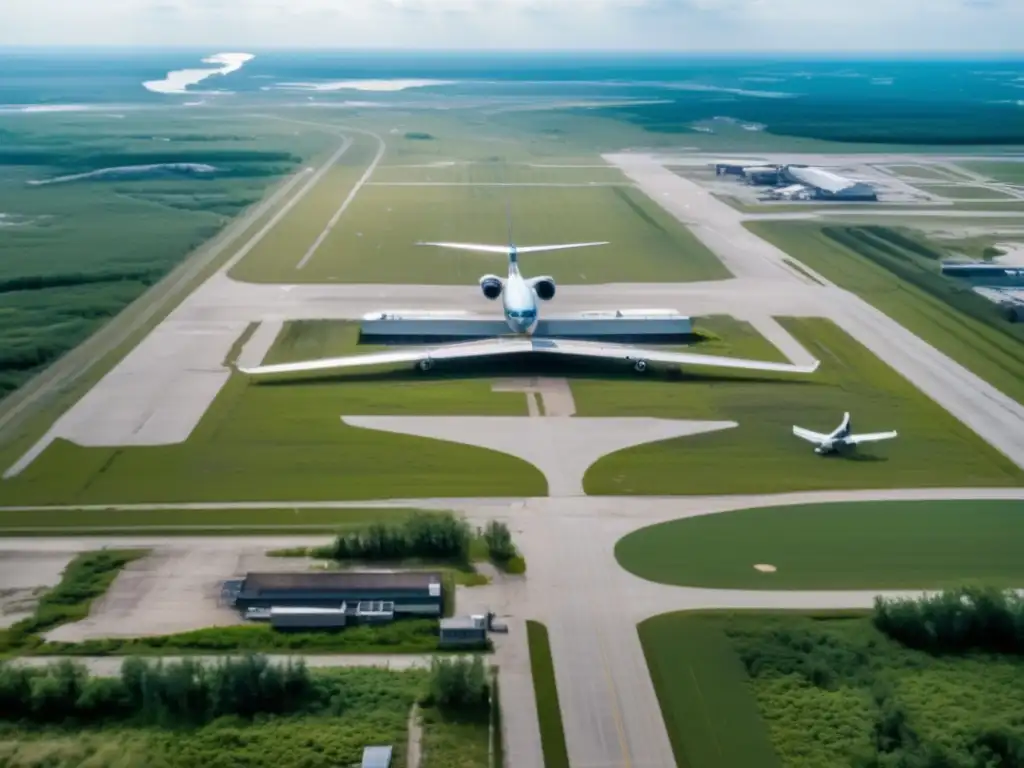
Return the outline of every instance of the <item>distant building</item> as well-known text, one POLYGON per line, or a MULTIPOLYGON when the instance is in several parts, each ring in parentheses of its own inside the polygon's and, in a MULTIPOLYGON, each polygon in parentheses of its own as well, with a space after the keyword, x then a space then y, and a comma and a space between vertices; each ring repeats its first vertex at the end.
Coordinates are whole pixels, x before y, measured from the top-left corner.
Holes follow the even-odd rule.
POLYGON ((715 165, 716 175, 730 175, 743 176, 743 166, 738 164, 719 163, 715 165))
POLYGON ((874 201, 878 200, 876 190, 869 184, 848 179, 825 169, 807 166, 789 165, 784 167, 781 174, 782 180, 803 185, 812 190, 814 199, 852 201, 874 201))
POLYGON ((742 169, 742 174, 749 184, 756 185, 771 186, 779 184, 782 180, 780 168, 775 166, 747 166, 742 169))
MULTIPOLYGON (((248 573, 244 579, 224 583, 224 601, 244 612, 272 609, 266 617, 273 621, 273 610, 287 607, 307 609, 314 608, 340 609, 344 606, 348 616, 361 622, 406 617, 440 617, 443 613, 443 592, 442 573, 434 571, 368 572, 364 571, 313 571, 293 573, 248 573)), ((279 616, 290 615, 286 622, 295 620, 291 614, 278 612, 279 616)))

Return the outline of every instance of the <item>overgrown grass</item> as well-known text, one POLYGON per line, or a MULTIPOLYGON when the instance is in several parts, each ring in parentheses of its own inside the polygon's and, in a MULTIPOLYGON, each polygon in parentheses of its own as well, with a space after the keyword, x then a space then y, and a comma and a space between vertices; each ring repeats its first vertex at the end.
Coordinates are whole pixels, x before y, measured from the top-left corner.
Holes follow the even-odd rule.
POLYGON ((783 764, 775 754, 769 732, 747 687, 746 674, 720 626, 689 614, 678 613, 658 616, 639 624, 638 629, 645 656, 677 763, 681 768, 780 768, 783 764))
POLYGON ((794 768, 832 768, 844 765, 942 765, 1016 765, 1005 748, 1021 743, 1020 723, 1024 712, 1019 690, 1022 662, 1015 658, 975 655, 941 659, 904 648, 876 631, 865 613, 801 614, 781 613, 749 613, 667 614, 641 623, 640 634, 679 764, 688 768, 783 765, 794 768), (930 763, 898 762, 911 754, 944 755, 930 763))
POLYGON ((239 626, 213 627, 170 635, 132 638, 111 638, 88 640, 76 643, 48 642, 36 647, 32 652, 41 655, 82 656, 162 655, 252 652, 301 652, 307 654, 345 653, 350 654, 417 654, 438 653, 438 621, 411 619, 380 625, 357 625, 334 631, 308 631, 282 632, 265 623, 247 623, 239 626))
POLYGON ((489 712, 447 712, 431 707, 425 707, 421 709, 423 728, 421 768, 489 768, 489 712))
POLYGON ((615 546, 616 558, 622 566, 639 577, 667 584, 728 589, 930 589, 953 586, 969 581, 1012 587, 1024 586, 1024 562, 1019 555, 1024 545, 1024 500, 967 500, 963 501, 895 501, 828 503, 750 509, 681 519, 640 529, 622 538, 615 546), (777 571, 766 573, 755 570, 757 563, 775 566, 777 571))
POLYGON ((105 550, 82 553, 72 559, 64 570, 60 582, 41 597, 33 615, 16 623, 8 628, 0 631, 0 654, 29 650, 43 643, 40 634, 57 626, 86 618, 93 601, 104 594, 119 572, 129 563, 146 555, 148 550, 105 550))
POLYGON ((526 624, 533 684, 539 721, 545 768, 566 768, 570 765, 565 738, 550 646, 546 627, 541 622, 527 621, 526 624))
POLYGON ((886 251, 886 245, 870 235, 856 239, 840 233, 840 240, 832 238, 842 229, 804 222, 749 222, 745 226, 838 285, 855 293, 914 333, 1012 398, 1024 403, 1024 327, 1008 323, 995 305, 955 281, 940 274, 938 265, 921 259, 897 246, 886 251))
POLYGON ((371 667, 314 672, 314 681, 334 698, 324 711, 249 719, 225 716, 205 726, 168 729, 122 724, 86 727, 74 723, 42 729, 20 724, 5 724, 0 749, 0 759, 13 768, 112 766, 119 768, 173 768, 202 765, 214 767, 244 765, 253 768, 274 768, 299 765, 309 768, 326 768, 358 764, 364 747, 371 744, 390 744, 394 746, 393 765, 403 765, 406 754, 407 715, 410 707, 422 689, 426 676, 423 670, 395 672, 371 667))
POLYGON ((740 425, 734 429, 665 441, 626 450, 599 459, 586 473, 583 486, 589 494, 688 494, 759 493, 834 489, 955 486, 1021 486, 1024 472, 829 320, 802 318, 779 318, 781 324, 822 364, 812 376, 717 375, 687 371, 676 380, 651 378, 621 388, 619 405, 597 387, 594 395, 574 384, 578 415, 620 415, 709 420, 734 420, 740 425), (791 433, 793 424, 824 432, 838 425, 845 410, 864 431, 896 429, 900 438, 863 449, 854 457, 821 457, 791 433))

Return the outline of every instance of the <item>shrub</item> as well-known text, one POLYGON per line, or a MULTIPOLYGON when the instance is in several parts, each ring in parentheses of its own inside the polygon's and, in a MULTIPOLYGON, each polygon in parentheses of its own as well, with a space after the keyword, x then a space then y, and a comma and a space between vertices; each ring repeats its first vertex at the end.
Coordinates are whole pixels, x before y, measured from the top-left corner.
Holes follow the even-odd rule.
POLYGON ((466 522, 449 513, 441 514, 418 513, 401 523, 375 523, 362 530, 339 535, 331 546, 314 551, 313 555, 340 561, 351 559, 376 560, 397 560, 413 558, 468 561, 472 536, 470 528, 466 522))
POLYGON ((498 521, 490 521, 484 530, 483 537, 486 543, 490 558, 495 561, 504 563, 516 556, 517 551, 512 541, 511 533, 505 523, 498 521))
POLYGON ((444 709, 461 711, 478 710, 489 706, 490 685, 487 672, 481 656, 447 658, 435 657, 432 661, 427 694, 424 700, 424 704, 444 709))

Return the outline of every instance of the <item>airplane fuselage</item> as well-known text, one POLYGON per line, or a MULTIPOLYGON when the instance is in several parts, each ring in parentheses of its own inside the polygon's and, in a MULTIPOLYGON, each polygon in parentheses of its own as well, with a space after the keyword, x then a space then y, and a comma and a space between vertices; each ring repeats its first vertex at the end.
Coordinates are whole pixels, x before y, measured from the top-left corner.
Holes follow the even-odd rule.
POLYGON ((537 326, 538 318, 538 309, 537 296, 534 290, 524 279, 520 273, 513 253, 510 259, 508 276, 502 291, 502 301, 505 321, 513 332, 519 335, 531 335, 537 326))

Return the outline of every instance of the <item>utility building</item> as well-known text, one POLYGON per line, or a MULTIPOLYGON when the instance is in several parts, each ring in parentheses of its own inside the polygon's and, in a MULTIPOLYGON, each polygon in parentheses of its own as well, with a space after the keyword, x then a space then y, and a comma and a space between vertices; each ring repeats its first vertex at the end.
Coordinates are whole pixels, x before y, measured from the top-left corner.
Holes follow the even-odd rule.
MULTIPOLYGON (((242 581, 226 582, 224 592, 226 601, 244 613, 277 608, 313 608, 344 609, 349 618, 359 622, 387 620, 406 617, 440 617, 443 613, 443 594, 442 573, 433 571, 371 572, 359 571, 315 571, 292 573, 248 573, 242 581)), ((287 613, 278 612, 281 621, 298 620, 287 613)))
POLYGON ((783 169, 782 176, 785 181, 802 185, 812 190, 814 199, 825 200, 858 201, 877 201, 877 191, 869 184, 845 178, 825 169, 806 166, 790 165, 783 169))

